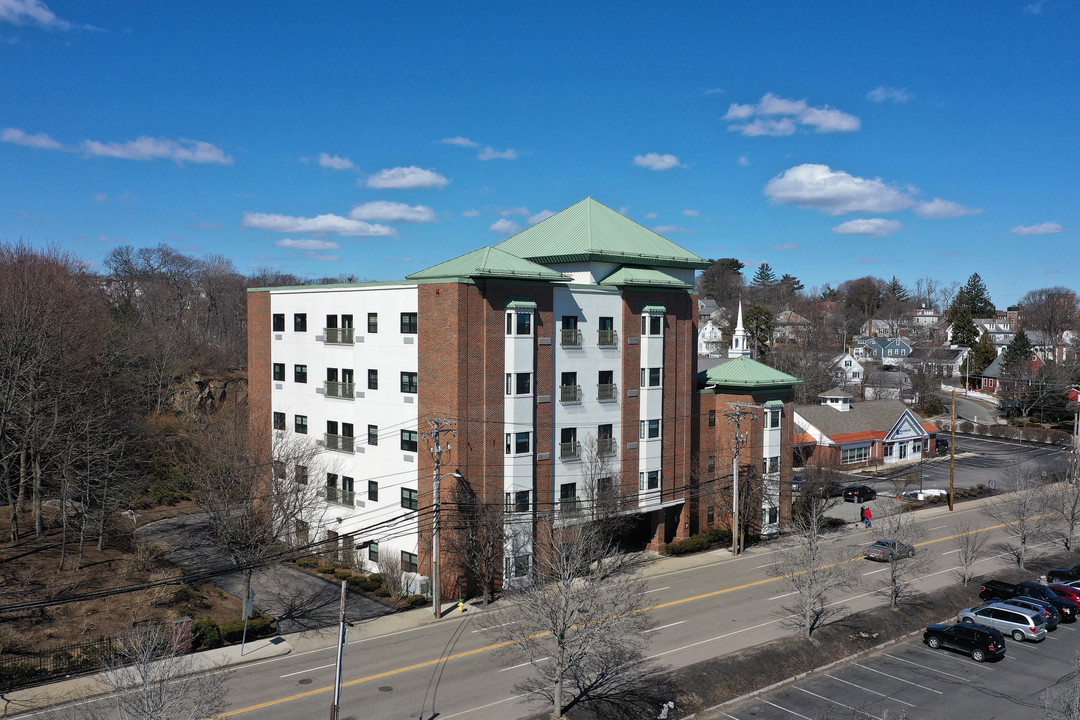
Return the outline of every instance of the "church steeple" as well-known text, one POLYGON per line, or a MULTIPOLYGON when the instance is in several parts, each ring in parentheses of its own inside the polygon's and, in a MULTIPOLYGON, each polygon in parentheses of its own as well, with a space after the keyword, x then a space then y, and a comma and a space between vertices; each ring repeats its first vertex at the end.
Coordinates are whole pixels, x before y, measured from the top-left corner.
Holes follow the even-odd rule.
POLYGON ((741 299, 740 297, 738 308, 737 324, 732 334, 731 346, 728 351, 728 358, 751 357, 751 351, 749 345, 749 337, 743 326, 743 316, 741 299))

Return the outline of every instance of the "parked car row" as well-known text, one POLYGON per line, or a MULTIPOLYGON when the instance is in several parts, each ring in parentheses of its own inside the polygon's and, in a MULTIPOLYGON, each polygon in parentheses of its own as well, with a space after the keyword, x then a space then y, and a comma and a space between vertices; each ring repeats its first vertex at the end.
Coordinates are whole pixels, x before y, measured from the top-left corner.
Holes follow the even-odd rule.
MULTIPOLYGON (((960 610, 957 625, 933 625, 926 628, 922 638, 931 649, 948 648, 969 654, 976 662, 1003 657, 1005 653, 1004 637, 1008 636, 1018 642, 1028 641, 1037 642, 1042 640, 1062 622, 1076 622, 1080 611, 1080 578, 1068 583, 1053 583, 1045 585, 1029 581, 1014 584, 995 580, 987 580, 981 585, 979 596, 985 604, 960 610)), ((1065 576, 1047 574, 1056 578, 1065 576)))

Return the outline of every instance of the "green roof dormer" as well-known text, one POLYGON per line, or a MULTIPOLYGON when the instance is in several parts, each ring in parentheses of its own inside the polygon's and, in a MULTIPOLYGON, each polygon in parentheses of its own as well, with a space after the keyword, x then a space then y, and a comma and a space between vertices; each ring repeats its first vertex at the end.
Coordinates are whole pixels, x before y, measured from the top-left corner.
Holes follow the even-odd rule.
POLYGON ((705 389, 715 386, 745 390, 754 389, 790 388, 803 383, 801 379, 774 369, 764 364, 746 357, 738 357, 726 361, 698 374, 698 383, 700 388, 705 389))
POLYGON ((447 280, 459 278, 503 278, 523 280, 534 280, 554 282, 566 282, 571 278, 534 262, 509 253, 491 245, 465 254, 407 276, 407 280, 447 280))

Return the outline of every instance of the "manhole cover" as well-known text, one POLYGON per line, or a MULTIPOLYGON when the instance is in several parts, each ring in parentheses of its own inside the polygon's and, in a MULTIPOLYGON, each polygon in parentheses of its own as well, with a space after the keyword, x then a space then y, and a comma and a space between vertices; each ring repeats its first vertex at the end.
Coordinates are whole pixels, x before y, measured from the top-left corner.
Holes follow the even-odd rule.
POLYGON ((305 678, 298 681, 298 684, 303 685, 312 684, 313 680, 309 678, 305 678))
POLYGON ((392 692, 393 690, 392 686, 381 686, 377 689, 381 692, 392 692))

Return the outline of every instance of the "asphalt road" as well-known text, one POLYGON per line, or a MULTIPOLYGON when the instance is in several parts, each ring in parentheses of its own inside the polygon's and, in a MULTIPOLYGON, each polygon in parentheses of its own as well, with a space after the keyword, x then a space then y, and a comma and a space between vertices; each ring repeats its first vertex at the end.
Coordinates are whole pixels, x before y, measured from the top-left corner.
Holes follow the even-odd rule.
MULTIPOLYGON (((959 392, 956 396, 956 412, 958 420, 966 420, 983 424, 995 424, 998 414, 997 408, 988 406, 984 404, 967 398, 959 392)), ((950 393, 939 392, 938 395, 947 410, 951 413, 952 397, 950 393)))

